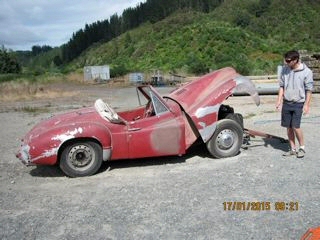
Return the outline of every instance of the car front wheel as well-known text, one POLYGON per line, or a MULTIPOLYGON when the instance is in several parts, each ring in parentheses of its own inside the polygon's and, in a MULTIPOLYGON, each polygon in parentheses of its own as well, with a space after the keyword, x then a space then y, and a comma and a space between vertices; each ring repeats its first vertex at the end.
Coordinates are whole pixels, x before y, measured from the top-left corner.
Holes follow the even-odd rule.
POLYGON ((98 171, 101 166, 102 162, 102 150, 101 146, 97 143, 92 141, 78 141, 68 145, 65 147, 61 154, 60 161, 60 167, 63 172, 70 177, 78 177, 89 176, 94 174, 98 171))
POLYGON ((243 132, 242 128, 236 121, 229 119, 223 119, 219 121, 218 120, 216 129, 213 135, 210 140, 206 144, 208 150, 213 157, 218 158, 232 157, 239 153, 243 140, 243 132))

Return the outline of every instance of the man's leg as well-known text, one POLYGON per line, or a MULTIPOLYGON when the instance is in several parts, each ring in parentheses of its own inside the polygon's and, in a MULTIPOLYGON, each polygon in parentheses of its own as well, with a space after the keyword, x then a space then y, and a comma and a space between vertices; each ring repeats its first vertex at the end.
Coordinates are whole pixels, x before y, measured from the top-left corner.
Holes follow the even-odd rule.
POLYGON ((295 137, 294 130, 291 128, 287 128, 287 134, 290 146, 290 150, 289 151, 284 153, 283 156, 296 156, 297 154, 295 143, 295 137))
POLYGON ((295 133, 294 129, 290 128, 287 128, 287 134, 289 142, 291 149, 292 150, 296 151, 295 150, 296 148, 295 141, 295 133))
POLYGON ((304 146, 304 138, 303 133, 301 128, 294 128, 294 133, 297 138, 298 142, 300 146, 304 146))
POLYGON ((305 154, 304 140, 303 133, 301 128, 294 128, 294 131, 297 138, 300 146, 298 150, 297 148, 297 157, 299 158, 303 158, 305 154))
POLYGON ((297 157, 300 158, 304 157, 305 151, 304 142, 304 138, 302 130, 300 127, 302 114, 303 112, 303 104, 298 104, 295 109, 292 120, 292 125, 294 132, 299 144, 299 149, 297 149, 297 157))
POLYGON ((294 130, 292 129, 291 125, 292 119, 292 115, 293 113, 290 106, 288 104, 284 103, 282 108, 281 121, 281 125, 282 127, 286 127, 287 131, 288 141, 289 139, 290 150, 287 152, 282 155, 284 156, 291 156, 296 155, 295 136, 294 130))

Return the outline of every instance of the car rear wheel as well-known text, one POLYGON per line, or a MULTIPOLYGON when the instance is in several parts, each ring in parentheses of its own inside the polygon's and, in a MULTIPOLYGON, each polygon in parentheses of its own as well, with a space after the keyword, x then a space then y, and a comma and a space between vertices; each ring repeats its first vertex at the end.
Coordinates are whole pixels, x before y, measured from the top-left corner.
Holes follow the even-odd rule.
POLYGON ((235 156, 239 151, 241 147, 243 140, 243 132, 242 128, 236 121, 229 119, 223 119, 219 121, 218 120, 216 129, 213 135, 210 140, 206 144, 208 150, 213 157, 218 158, 222 158, 235 156))
POLYGON ((98 171, 101 166, 102 162, 102 150, 101 146, 97 143, 90 141, 78 141, 71 144, 65 147, 61 154, 60 163, 60 167, 63 172, 70 177, 78 177, 89 176, 94 174, 98 171))

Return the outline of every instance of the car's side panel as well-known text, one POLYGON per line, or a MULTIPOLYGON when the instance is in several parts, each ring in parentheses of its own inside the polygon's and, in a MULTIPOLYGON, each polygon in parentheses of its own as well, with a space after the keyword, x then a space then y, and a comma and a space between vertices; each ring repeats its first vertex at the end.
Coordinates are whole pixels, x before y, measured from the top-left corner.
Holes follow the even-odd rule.
POLYGON ((135 121, 129 123, 128 133, 129 149, 129 154, 130 158, 136 158, 156 156, 173 155, 177 155, 185 153, 185 135, 183 115, 180 113, 176 115, 169 111, 158 116, 154 116, 135 121))
POLYGON ((183 117, 185 129, 185 141, 186 149, 187 149, 198 139, 199 135, 200 137, 198 129, 195 126, 192 120, 187 114, 183 112, 183 117))
POLYGON ((128 126, 126 124, 121 131, 116 131, 118 132, 113 131, 112 133, 111 154, 111 160, 125 159, 129 158, 128 136, 127 133, 128 126))
POLYGON ((172 112, 180 114, 182 114, 184 124, 185 138, 185 148, 187 149, 200 137, 199 132, 190 116, 183 111, 182 110, 180 105, 174 100, 170 98, 166 97, 165 100, 167 105, 168 105, 172 112))

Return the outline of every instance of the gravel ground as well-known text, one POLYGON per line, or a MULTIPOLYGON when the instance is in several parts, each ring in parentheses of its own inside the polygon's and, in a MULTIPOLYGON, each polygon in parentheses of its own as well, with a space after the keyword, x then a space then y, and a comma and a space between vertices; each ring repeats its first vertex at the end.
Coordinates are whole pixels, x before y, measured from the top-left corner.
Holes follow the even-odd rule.
MULTIPOLYGON (((25 167, 14 157, 19 144, 19 139, 36 123, 52 114, 74 108, 91 105, 96 98, 100 97, 107 101, 115 108, 124 108, 132 102, 131 88, 113 89, 106 86, 85 86, 71 87, 76 94, 70 97, 0 104, 1 137, 0 182, 0 239, 278 239, 300 239, 307 229, 320 225, 320 179, 319 170, 320 166, 318 141, 320 117, 320 95, 314 95, 310 115, 304 117, 302 125, 305 134, 307 151, 304 159, 282 157, 282 153, 289 147, 277 139, 251 138, 246 149, 242 149, 239 155, 226 159, 211 159, 203 146, 195 147, 182 157, 170 157, 113 162, 103 165, 99 173, 91 177, 71 179, 67 177, 56 167, 25 167), (294 202, 293 211, 282 209, 281 202, 287 203, 294 202), (30 107, 38 111, 32 112, 25 112, 30 107), (245 206, 245 211, 236 209, 245 206)), ((226 101, 244 115, 246 128, 263 131, 285 138, 285 129, 280 127, 280 114, 274 110, 275 96, 261 96, 262 106, 256 107, 249 97, 233 97, 226 101)), ((169 88, 160 88, 161 92, 169 91, 169 88)))

